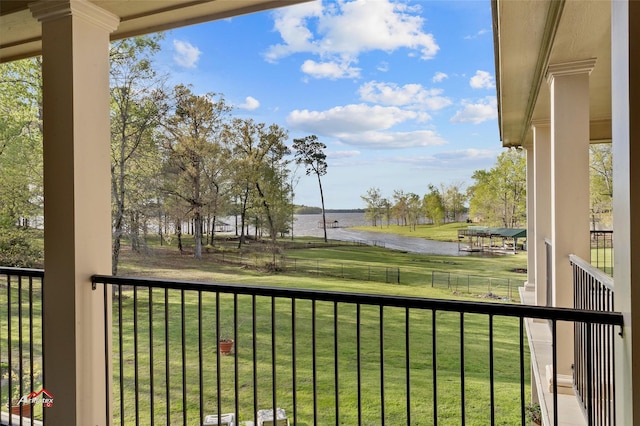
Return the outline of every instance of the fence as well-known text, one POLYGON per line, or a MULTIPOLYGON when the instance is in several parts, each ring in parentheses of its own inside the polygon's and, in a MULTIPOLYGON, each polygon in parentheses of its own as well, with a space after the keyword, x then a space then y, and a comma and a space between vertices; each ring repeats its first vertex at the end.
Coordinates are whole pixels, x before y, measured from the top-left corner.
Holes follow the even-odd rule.
MULTIPOLYGON (((386 267, 374 266, 364 263, 330 261, 277 257, 275 266, 273 262, 273 255, 266 253, 256 253, 248 254, 219 252, 208 254, 209 257, 221 262, 256 267, 269 267, 285 272, 294 272, 322 276, 397 284, 402 282, 402 272, 400 267, 386 267)), ((513 299, 517 294, 516 288, 521 284, 522 280, 508 278, 467 275, 458 275, 440 271, 433 271, 424 273, 424 283, 431 282, 431 287, 445 287, 459 293, 475 294, 486 297, 500 299, 513 299)), ((351 244, 366 244, 363 242, 351 242, 351 244)))
POLYGON ((494 299, 511 300, 517 292, 517 287, 521 286, 522 280, 512 280, 509 278, 501 278, 472 275, 463 275, 440 271, 431 271, 431 287, 445 287, 456 293, 466 293, 494 299))
MULTIPOLYGON (((106 395, 106 403, 113 406, 114 424, 202 424, 207 415, 221 423, 223 417, 256 422, 261 411, 285 412, 291 424, 396 424, 525 424, 530 365, 525 347, 524 318, 548 319, 552 325, 552 348, 556 347, 556 323, 563 321, 621 326, 622 314, 507 304, 428 299, 377 295, 104 276, 93 276, 94 284, 105 284, 105 296, 113 299, 113 329, 104 330, 107 342, 113 335, 114 395, 106 395), (226 328, 236 347, 231 355, 221 355, 217 343, 226 328)), ((554 383, 553 423, 558 425, 557 379, 554 383)), ((553 350, 552 371, 557 371, 557 353, 553 350)))
POLYGON ((42 298, 44 275, 42 270, 0 267, 0 361, 1 365, 0 406, 4 410, 8 409, 9 413, 3 411, 1 420, 3 424, 16 425, 23 424, 25 419, 36 420, 43 420, 42 404, 17 404, 22 397, 43 389, 43 355, 42 298))
MULTIPOLYGON (((589 425, 615 425, 614 370, 614 343, 615 330, 611 327, 596 324, 576 323, 574 335, 575 356, 574 371, 574 382, 576 389, 576 393, 582 403, 589 425)), ((583 260, 576 256, 570 256, 573 272, 574 294, 574 308, 595 311, 614 312, 614 292, 613 279, 583 260)))
POLYGON ((611 276, 613 276, 613 230, 602 230, 600 231, 590 231, 591 240, 591 264, 611 276))

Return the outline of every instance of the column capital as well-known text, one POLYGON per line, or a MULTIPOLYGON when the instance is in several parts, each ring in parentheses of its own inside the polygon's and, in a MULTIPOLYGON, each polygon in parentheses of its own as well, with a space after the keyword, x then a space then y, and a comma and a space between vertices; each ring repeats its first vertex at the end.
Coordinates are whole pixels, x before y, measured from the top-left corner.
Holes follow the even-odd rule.
POLYGON ((550 64, 547 69, 546 79, 549 84, 552 83, 554 78, 558 76, 562 76, 584 74, 590 74, 595 66, 596 58, 590 58, 588 59, 554 64, 550 64))
POLYGON ((532 129, 546 127, 550 127, 551 125, 551 120, 549 119, 537 119, 531 121, 531 127, 532 129))
POLYGON ((78 17, 99 27, 110 33, 118 27, 120 21, 119 17, 106 10, 101 8, 90 2, 85 0, 65 0, 63 1, 41 1, 29 4, 29 7, 33 16, 42 23, 54 21, 58 19, 70 16, 78 17))

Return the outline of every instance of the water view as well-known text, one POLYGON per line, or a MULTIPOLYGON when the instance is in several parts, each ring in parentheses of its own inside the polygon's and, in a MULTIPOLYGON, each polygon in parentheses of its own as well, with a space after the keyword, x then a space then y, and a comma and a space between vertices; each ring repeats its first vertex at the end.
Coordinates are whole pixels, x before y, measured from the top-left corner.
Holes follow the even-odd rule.
MULTIPOLYGON (((327 225, 336 222, 337 228, 327 227, 327 237, 334 240, 349 241, 360 240, 372 244, 378 242, 386 248, 416 253, 461 256, 465 256, 470 253, 458 251, 458 244, 454 242, 444 242, 398 235, 350 229, 350 227, 371 225, 366 219, 364 213, 327 213, 326 217, 327 225)), ((295 215, 293 230, 294 236, 310 236, 323 237, 322 214, 306 214, 304 215, 295 215)))

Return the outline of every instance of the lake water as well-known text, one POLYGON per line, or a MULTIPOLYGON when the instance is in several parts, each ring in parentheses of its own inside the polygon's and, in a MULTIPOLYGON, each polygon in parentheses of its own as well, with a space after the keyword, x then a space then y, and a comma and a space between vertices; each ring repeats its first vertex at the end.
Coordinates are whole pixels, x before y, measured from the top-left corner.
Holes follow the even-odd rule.
MULTIPOLYGON (((326 218, 327 224, 337 220, 340 228, 327 228, 327 238, 344 241, 352 241, 356 240, 365 241, 371 244, 381 241, 386 248, 410 252, 428 254, 463 256, 469 255, 468 252, 458 251, 458 244, 454 242, 443 242, 414 237, 408 237, 392 234, 364 231, 351 229, 348 227, 371 225, 365 220, 364 213, 327 213, 326 218)), ((294 236, 310 236, 323 237, 323 231, 321 224, 322 214, 310 214, 308 215, 295 215, 293 230, 294 236)))

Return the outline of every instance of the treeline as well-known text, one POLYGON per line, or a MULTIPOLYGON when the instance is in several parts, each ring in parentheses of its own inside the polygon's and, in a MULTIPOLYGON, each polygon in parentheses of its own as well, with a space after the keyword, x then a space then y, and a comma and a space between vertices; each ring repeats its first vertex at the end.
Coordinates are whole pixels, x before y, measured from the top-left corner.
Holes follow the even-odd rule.
MULTIPOLYGON (((295 209, 295 214, 322 214, 322 207, 302 206, 297 206, 295 209)), ((364 213, 364 209, 326 209, 326 213, 364 213)))
MULTIPOLYGON (((325 145, 312 135, 293 141, 293 154, 287 145, 288 131, 280 126, 234 116, 232 107, 220 93, 195 94, 189 86, 166 87, 166 75, 159 75, 153 64, 162 34, 115 41, 111 46, 111 149, 113 241, 113 274, 117 273, 120 250, 125 241, 135 251, 144 250, 147 235, 158 234, 161 242, 166 235, 176 235, 178 249, 182 250, 182 234, 187 231, 195 236, 194 256, 200 258, 203 246, 213 244, 216 230, 224 227, 217 218, 237 216, 238 248, 243 246, 251 223, 256 238, 267 236, 273 241, 288 232, 295 212, 293 188, 295 179, 289 166, 292 161, 305 165, 306 174, 317 178, 323 207, 321 178, 327 171, 325 145)), ((42 78, 40 57, 0 64, 0 264, 29 267, 41 258, 41 252, 31 244, 25 229, 42 224, 43 208, 42 78)), ((469 217, 474 221, 508 227, 523 226, 526 220, 525 158, 523 152, 512 149, 500 154, 493 169, 476 171, 473 176, 474 183, 466 189, 464 183, 428 185, 423 195, 396 190, 391 196, 383 196, 377 188, 370 188, 362 198, 366 205, 365 213, 373 225, 394 223, 413 227, 422 222, 438 224, 469 217)), ((612 174, 610 145, 593 145, 591 149, 592 220, 595 224, 609 222, 611 213, 612 174)), ((274 257, 278 249, 272 244, 274 257)))
MULTIPOLYGON (((135 251, 143 250, 147 236, 152 233, 160 236, 175 235, 179 249, 183 251, 182 234, 191 231, 195 240, 194 257, 201 257, 203 246, 213 243, 216 230, 220 227, 219 216, 238 216, 238 248, 245 244, 250 223, 258 236, 267 236, 272 240, 288 232, 293 214, 293 177, 288 165, 293 160, 287 143, 288 131, 278 125, 257 122, 252 119, 234 116, 232 107, 221 93, 195 94, 190 86, 180 85, 170 88, 165 85, 166 77, 157 72, 152 61, 160 48, 161 34, 113 42, 110 53, 112 211, 113 225, 113 274, 117 273, 120 251, 125 241, 135 251)), ((0 217, 1 235, 26 228, 43 215, 42 139, 42 85, 40 57, 0 65, 0 101, 2 116, 0 124, 0 217)), ((295 141, 300 150, 315 142, 313 147, 321 150, 324 145, 312 137, 295 141)), ((312 150, 315 159, 320 154, 312 150)))
MULTIPOLYGON (((476 170, 472 176, 473 182, 466 190, 463 183, 428 185, 428 192, 422 196, 396 189, 390 197, 384 197, 378 188, 371 188, 361 197, 366 205, 366 216, 373 226, 393 223, 405 226, 415 226, 421 223, 441 224, 452 221, 460 221, 465 215, 468 221, 481 223, 490 226, 517 228, 526 226, 526 160, 525 151, 511 148, 499 154, 494 167, 488 170, 476 170)), ((613 183, 611 144, 594 144, 589 146, 590 152, 590 200, 592 229, 611 229, 613 183)))
POLYGON ((430 223, 438 225, 448 222, 458 221, 468 212, 465 206, 466 195, 461 184, 454 184, 447 186, 443 184, 439 187, 428 185, 429 192, 422 196, 401 190, 394 190, 391 197, 384 197, 378 188, 372 187, 360 198, 366 203, 365 216, 372 226, 381 226, 393 223, 402 226, 409 226, 414 229, 419 223, 430 223))

